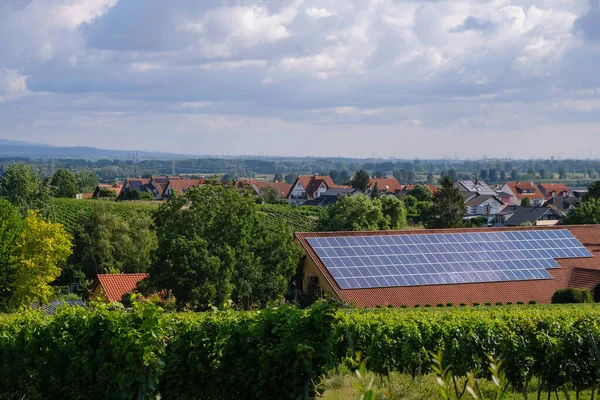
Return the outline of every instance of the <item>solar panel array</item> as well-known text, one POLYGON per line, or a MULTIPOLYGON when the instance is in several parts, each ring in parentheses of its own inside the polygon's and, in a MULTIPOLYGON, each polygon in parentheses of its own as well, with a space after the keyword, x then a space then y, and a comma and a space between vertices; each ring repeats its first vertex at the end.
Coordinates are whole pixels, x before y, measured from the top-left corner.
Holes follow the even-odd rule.
POLYGON ((425 285, 548 279, 552 278, 547 269, 560 267, 554 259, 592 257, 589 251, 566 229, 551 230, 509 231, 463 233, 320 237, 306 239, 339 286, 343 289, 425 285))

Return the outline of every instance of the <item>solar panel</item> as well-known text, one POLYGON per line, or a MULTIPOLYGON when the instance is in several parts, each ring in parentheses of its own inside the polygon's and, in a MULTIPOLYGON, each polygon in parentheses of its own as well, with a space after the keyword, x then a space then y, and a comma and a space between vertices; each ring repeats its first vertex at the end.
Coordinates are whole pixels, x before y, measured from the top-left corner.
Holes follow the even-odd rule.
POLYGON ((388 235, 307 238, 307 240, 340 287, 344 289, 485 282, 511 281, 553 278, 546 269, 560 268, 555 259, 591 257, 591 253, 566 229, 547 230, 480 232, 464 233, 388 235))

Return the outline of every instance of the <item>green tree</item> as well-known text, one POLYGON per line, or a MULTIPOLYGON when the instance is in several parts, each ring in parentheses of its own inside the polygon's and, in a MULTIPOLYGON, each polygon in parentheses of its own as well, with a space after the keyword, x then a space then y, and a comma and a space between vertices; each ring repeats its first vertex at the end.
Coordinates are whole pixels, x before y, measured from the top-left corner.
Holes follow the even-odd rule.
POLYGON ((361 190, 362 192, 366 192, 367 191, 369 187, 369 183, 370 179, 369 175, 366 171, 361 169, 356 172, 350 183, 353 188, 361 190))
POLYGON ((429 188, 423 185, 415 185, 412 189, 407 192, 407 196, 408 195, 415 197, 418 201, 426 201, 431 202, 433 199, 433 194, 429 188))
POLYGON ((279 173, 275 173, 273 178, 275 182, 280 182, 284 181, 284 178, 282 174, 278 172, 279 173))
POLYGON ((395 196, 384 196, 379 199, 384 217, 387 221, 387 225, 389 229, 396 230, 403 229, 406 225, 406 209, 403 202, 395 196))
POLYGON ((82 266, 85 275, 90 279, 99 273, 134 273, 147 271, 151 263, 151 254, 157 245, 156 233, 151 229, 152 225, 151 217, 144 215, 137 215, 133 217, 125 218, 110 211, 109 207, 104 204, 100 204, 90 210, 79 215, 77 227, 74 234, 75 246, 72 263, 82 266))
POLYGON ((458 175, 456 170, 452 168, 448 170, 448 177, 449 177, 454 181, 456 181, 458 179, 458 175))
POLYGON ((74 198, 79 191, 75 176, 72 173, 65 169, 59 169, 53 175, 50 183, 52 190, 53 197, 60 198, 74 198))
POLYGON ((289 184, 293 184, 297 178, 298 176, 297 174, 293 173, 289 172, 291 173, 286 174, 284 178, 285 182, 289 184))
POLYGON ((512 181, 516 181, 519 180, 519 174, 517 170, 518 169, 513 168, 510 173, 510 176, 512 181))
POLYGON ((318 229, 325 231, 349 231, 376 230, 380 229, 382 225, 385 225, 385 218, 381 206, 365 195, 347 196, 339 200, 327 208, 327 213, 319 219, 318 229))
POLYGON ((279 192, 274 188, 270 186, 266 186, 262 191, 260 198, 261 201, 266 204, 277 204, 281 203, 281 200, 279 196, 279 192))
POLYGON ((587 201, 591 199, 600 199, 600 181, 596 181, 588 186, 587 188, 587 192, 583 195, 583 202, 587 201))
POLYGON ((433 184, 434 182, 434 174, 431 172, 430 171, 427 175, 426 182, 428 184, 433 184))
POLYGON ((583 202, 576 207, 568 213, 565 217, 564 222, 567 224, 600 224, 600 199, 592 197, 583 202))
POLYGON ((370 193, 371 199, 375 199, 379 197, 380 195, 380 191, 378 187, 378 183, 376 182, 370 193))
POLYGON ((454 182, 450 177, 446 177, 442 180, 440 190, 434 196, 433 203, 426 221, 426 228, 450 228, 461 227, 463 224, 463 217, 465 214, 465 206, 464 199, 457 188, 454 187, 454 182))
POLYGON ((479 173, 479 178, 485 181, 486 179, 487 181, 488 171, 486 169, 482 169, 479 173))
POLYGON ((561 168, 558 169, 559 177, 560 180, 566 179, 567 175, 566 169, 561 167, 561 168))
POLYGON ((531 204, 530 198, 526 197, 521 200, 521 204, 519 205, 524 206, 528 207, 532 205, 531 204))
POLYGON ((381 171, 375 171, 374 173, 373 171, 372 177, 377 179, 378 178, 386 178, 387 174, 385 172, 381 171))
POLYGON ((117 193, 115 191, 108 188, 104 188, 100 189, 97 196, 100 198, 113 198, 113 199, 117 197, 117 193))
POLYGON ((95 172, 91 170, 83 170, 76 174, 75 173, 75 177, 78 188, 78 193, 89 193, 93 192, 98 185, 99 181, 97 176, 95 172))
POLYGON ((66 261, 72 251, 71 237, 61 224, 57 224, 44 220, 37 212, 29 211, 25 221, 25 229, 16 241, 15 252, 12 262, 15 267, 15 277, 14 292, 10 300, 10 308, 15 309, 29 306, 36 302, 43 304, 48 302, 53 292, 52 288, 49 284, 53 282, 61 273, 61 267, 66 261))
POLYGON ((4 308, 12 294, 14 282, 16 278, 15 272, 15 267, 12 262, 11 259, 17 241, 24 229, 25 225, 23 219, 16 208, 6 200, 0 200, 0 309, 4 308))
POLYGON ((488 177, 487 179, 491 182, 496 182, 497 180, 497 175, 498 177, 497 170, 494 168, 490 168, 488 171, 488 177))
POLYGON ((507 178, 506 172, 503 169, 502 171, 501 169, 500 174, 499 180, 502 182, 506 182, 507 178))
POLYGON ((39 175, 31 166, 24 163, 15 163, 6 170, 0 179, 0 196, 6 199, 12 204, 18 208, 23 215, 28 209, 40 209, 44 207, 48 200, 46 193, 41 190, 41 183, 39 175))
POLYGON ((251 303, 262 305, 281 298, 287 289, 287 285, 295 272, 300 252, 288 227, 276 224, 267 225, 259 217, 257 207, 252 198, 244 196, 230 186, 206 185, 190 190, 183 196, 175 196, 160 206, 155 217, 158 247, 154 253, 154 261, 149 270, 150 276, 146 285, 156 291, 171 290, 180 309, 189 308, 195 310, 204 310, 212 306, 221 307, 230 300, 239 306, 251 303))

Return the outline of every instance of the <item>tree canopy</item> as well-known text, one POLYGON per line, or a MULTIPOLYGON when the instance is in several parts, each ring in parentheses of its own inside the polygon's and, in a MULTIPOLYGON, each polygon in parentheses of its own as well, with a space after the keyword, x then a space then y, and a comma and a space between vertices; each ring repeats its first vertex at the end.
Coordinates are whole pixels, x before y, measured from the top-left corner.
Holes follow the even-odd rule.
POLYGON ((75 198, 76 194, 80 191, 75 177, 72 173, 65 169, 59 169, 53 175, 50 183, 53 197, 60 198, 75 198))
POLYGON ((41 186, 41 180, 36 170, 30 165, 23 163, 15 163, 6 169, 0 180, 0 196, 6 199, 12 204, 18 208, 23 215, 27 210, 34 209, 42 209, 46 203, 47 195, 41 186))
POLYGON ((295 272, 300 253, 291 233, 286 226, 265 225, 257 215, 257 207, 252 198, 242 195, 231 186, 206 185, 189 190, 182 196, 175 196, 160 206, 155 217, 158 246, 153 255, 154 262, 149 269, 150 276, 146 285, 153 290, 171 290, 180 309, 189 308, 195 310, 205 310, 211 306, 222 307, 231 300, 237 306, 247 305, 251 302, 260 305, 282 298, 288 283, 295 272))
POLYGON ((326 215, 320 218, 318 229, 326 231, 351 231, 374 230, 401 229, 406 225, 406 212, 403 202, 392 196, 386 196, 380 199, 371 200, 367 195, 362 195, 348 196, 344 197, 328 207, 326 215))
POLYGON ((353 188, 361 190, 362 192, 366 192, 369 188, 370 181, 370 177, 367 171, 361 169, 357 171, 351 180, 350 183, 353 188))
POLYGON ((71 238, 62 225, 53 223, 45 220, 37 213, 30 210, 25 220, 25 229, 16 240, 15 249, 15 255, 12 260, 15 270, 14 291, 10 300, 10 308, 15 309, 29 306, 36 302, 47 303, 53 293, 52 287, 49 285, 61 274, 61 266, 64 265, 72 250, 71 238))
POLYGON ((12 295, 14 282, 16 278, 15 273, 15 267, 12 262, 12 257, 16 244, 17 239, 19 238, 25 227, 24 221, 19 213, 17 208, 12 205, 6 200, 0 200, 0 307, 6 304, 12 295))
POLYGON ((591 197, 584 201, 572 210, 568 212, 563 221, 567 224, 600 224, 600 199, 591 197))
POLYGON ((463 224, 463 217, 465 213, 465 204, 464 199, 457 188, 454 187, 454 182, 448 175, 442 179, 440 190, 434 196, 433 203, 428 216, 425 222, 426 228, 450 228, 461 227, 463 224))
POLYGON ((429 188, 424 185, 416 185, 406 193, 406 194, 414 197, 419 201, 426 201, 431 202, 433 199, 433 194, 429 188))

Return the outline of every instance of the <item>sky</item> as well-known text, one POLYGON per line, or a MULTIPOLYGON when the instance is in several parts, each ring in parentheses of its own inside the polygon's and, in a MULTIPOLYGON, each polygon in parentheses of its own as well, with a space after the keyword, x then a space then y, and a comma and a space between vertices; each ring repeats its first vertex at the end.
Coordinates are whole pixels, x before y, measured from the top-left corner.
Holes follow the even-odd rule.
POLYGON ((83 145, 114 149, 163 151, 191 154, 244 155, 455 158, 505 157, 518 158, 600 158, 600 0, 222 0, 0 0, 0 138, 68 146, 83 145))

